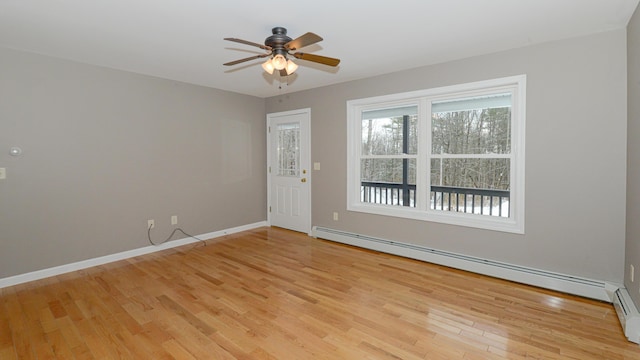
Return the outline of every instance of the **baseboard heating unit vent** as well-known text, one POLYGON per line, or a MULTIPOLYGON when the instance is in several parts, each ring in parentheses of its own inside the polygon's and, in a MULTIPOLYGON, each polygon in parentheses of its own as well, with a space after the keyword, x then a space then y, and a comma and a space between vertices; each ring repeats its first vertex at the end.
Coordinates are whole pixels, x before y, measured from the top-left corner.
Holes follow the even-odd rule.
POLYGON ((618 317, 623 328, 625 335, 629 341, 640 344, 640 315, 626 288, 620 288, 614 292, 613 303, 618 317))
POLYGON ((459 254, 406 243, 377 238, 339 230, 315 226, 312 230, 312 236, 319 238, 396 255, 446 266, 503 279, 563 292, 599 300, 608 302, 612 302, 614 293, 620 286, 615 284, 542 270, 459 254))

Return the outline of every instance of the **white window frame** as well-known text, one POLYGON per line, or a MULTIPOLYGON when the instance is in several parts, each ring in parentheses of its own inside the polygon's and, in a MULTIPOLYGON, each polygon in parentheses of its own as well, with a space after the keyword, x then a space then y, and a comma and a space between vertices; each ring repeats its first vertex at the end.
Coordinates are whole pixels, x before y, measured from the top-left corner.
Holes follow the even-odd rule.
POLYGON ((436 88, 347 101, 347 133, 348 137, 347 160, 347 210, 352 211, 420 220, 514 233, 524 234, 525 206, 525 160, 526 74, 508 77, 436 88), (429 203, 430 191, 430 175, 431 102, 449 100, 498 93, 510 92, 512 96, 511 148, 510 187, 510 217, 499 217, 430 209, 429 203), (361 202, 360 193, 361 185, 360 166, 362 143, 362 111, 409 105, 418 105, 418 133, 422 135, 418 139, 416 191, 417 207, 412 207, 367 203, 361 202))

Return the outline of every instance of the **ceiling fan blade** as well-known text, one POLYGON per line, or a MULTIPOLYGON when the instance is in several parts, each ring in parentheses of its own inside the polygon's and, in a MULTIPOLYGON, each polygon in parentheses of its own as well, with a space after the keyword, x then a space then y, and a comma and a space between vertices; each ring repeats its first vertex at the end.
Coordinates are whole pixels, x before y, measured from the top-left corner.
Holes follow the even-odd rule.
POLYGON ((262 49, 269 51, 273 49, 271 47, 241 39, 235 38, 224 38, 224 40, 240 43, 247 45, 258 47, 262 49))
POLYGON ((244 62, 252 60, 266 57, 271 55, 272 54, 269 53, 265 54, 257 55, 246 58, 241 59, 225 63, 222 65, 228 66, 235 65, 244 62))
POLYGON ((285 49, 290 51, 297 50, 303 47, 311 45, 323 40, 323 38, 311 32, 307 32, 307 33, 295 39, 290 41, 284 45, 285 49))
POLYGON ((291 55, 299 59, 315 62, 330 66, 336 66, 340 63, 340 59, 327 57, 323 56, 305 53, 302 53, 298 52, 291 55))

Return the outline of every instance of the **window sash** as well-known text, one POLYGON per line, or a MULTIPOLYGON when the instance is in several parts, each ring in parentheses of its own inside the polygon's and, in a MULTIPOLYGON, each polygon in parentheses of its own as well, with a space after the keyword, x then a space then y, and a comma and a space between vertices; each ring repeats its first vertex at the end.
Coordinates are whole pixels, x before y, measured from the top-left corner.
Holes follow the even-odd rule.
POLYGON ((348 134, 349 138, 348 151, 348 205, 348 210, 465 226, 517 233, 524 233, 524 140, 526 75, 520 75, 511 77, 445 87, 357 100, 347 101, 348 134), (509 218, 499 218, 492 216, 478 216, 473 214, 451 213, 431 209, 429 200, 431 191, 430 177, 431 171, 431 159, 509 159, 510 175, 510 203, 511 213, 509 218), (510 141, 511 151, 505 154, 435 154, 431 152, 431 116, 434 104, 453 103, 460 99, 469 99, 480 96, 489 97, 495 96, 496 100, 511 99, 510 141), (379 206, 370 203, 364 204, 360 203, 360 161, 364 159, 382 159, 380 158, 409 159, 417 158, 416 181, 416 198, 417 206, 414 208, 379 206), (360 153, 362 129, 362 117, 364 113, 384 109, 388 111, 395 107, 416 107, 418 115, 418 154, 414 155, 401 154, 397 155, 364 155, 360 153))

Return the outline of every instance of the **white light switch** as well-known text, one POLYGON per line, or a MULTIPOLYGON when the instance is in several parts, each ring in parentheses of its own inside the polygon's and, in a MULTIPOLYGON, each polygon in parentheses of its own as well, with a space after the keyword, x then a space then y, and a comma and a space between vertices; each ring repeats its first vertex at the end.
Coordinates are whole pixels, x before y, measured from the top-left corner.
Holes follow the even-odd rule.
POLYGON ((0 179, 6 179, 6 168, 0 168, 0 179))
POLYGON ((320 162, 314 162, 313 166, 314 168, 314 170, 320 170, 320 162))

